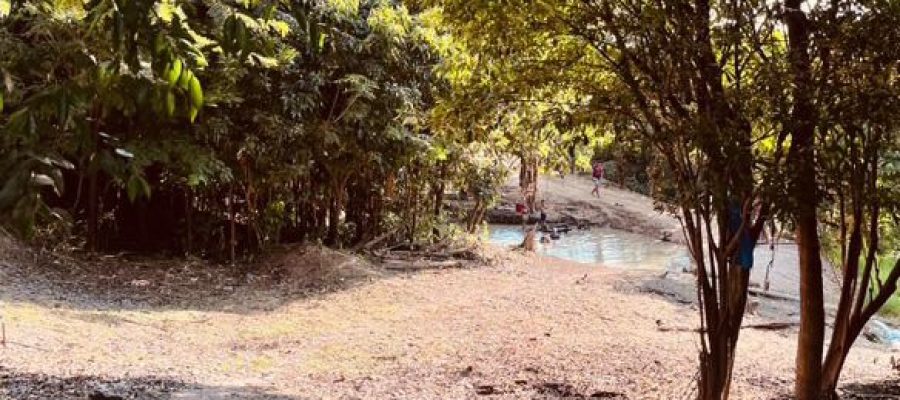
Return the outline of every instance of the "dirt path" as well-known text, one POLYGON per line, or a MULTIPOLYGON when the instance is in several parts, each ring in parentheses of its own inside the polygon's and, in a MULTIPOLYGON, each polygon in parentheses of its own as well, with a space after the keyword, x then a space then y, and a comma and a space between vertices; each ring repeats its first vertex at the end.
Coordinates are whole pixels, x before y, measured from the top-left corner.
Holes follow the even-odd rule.
MULTIPOLYGON (((426 272, 387 278, 324 295, 288 299, 272 291, 237 287, 232 294, 200 308, 169 306, 106 307, 102 298, 87 303, 44 299, 27 281, 12 285, 5 278, 0 285, 8 345, 0 350, 0 398, 42 398, 42 387, 69 387, 59 398, 83 398, 85 390, 98 390, 131 398, 229 398, 258 399, 354 398, 389 399, 553 398, 575 396, 640 399, 688 399, 696 369, 697 336, 693 333, 659 330, 660 326, 693 327, 698 315, 689 305, 681 305, 643 292, 637 284, 646 278, 544 258, 527 258, 499 250, 500 262, 482 268, 426 272)), ((790 390, 795 340, 794 332, 746 330, 740 340, 733 398, 742 399, 769 399, 790 390)), ((892 378, 889 353, 869 346, 857 346, 848 360, 844 382, 882 382, 892 378)), ((0 262, 0 270, 9 275, 16 266, 0 262)))

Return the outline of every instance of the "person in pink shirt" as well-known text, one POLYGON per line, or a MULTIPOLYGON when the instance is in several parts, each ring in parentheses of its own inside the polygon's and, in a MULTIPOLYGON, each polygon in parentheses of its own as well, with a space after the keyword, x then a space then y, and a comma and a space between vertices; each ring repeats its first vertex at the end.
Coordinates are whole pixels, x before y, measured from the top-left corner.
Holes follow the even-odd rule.
POLYGON ((599 191, 602 182, 605 177, 604 167, 602 162, 596 162, 593 167, 592 176, 594 187, 591 193, 593 195, 600 197, 599 191))

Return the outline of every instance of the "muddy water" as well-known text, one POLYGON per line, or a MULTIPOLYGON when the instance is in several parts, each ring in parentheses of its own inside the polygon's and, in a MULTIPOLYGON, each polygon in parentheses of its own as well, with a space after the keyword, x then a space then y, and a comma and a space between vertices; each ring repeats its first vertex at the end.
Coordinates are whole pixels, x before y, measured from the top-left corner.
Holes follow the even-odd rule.
MULTIPOLYGON (((574 230, 547 244, 537 243, 537 250, 540 254, 588 264, 601 264, 608 267, 635 269, 651 269, 658 270, 689 265, 689 256, 684 246, 652 239, 645 236, 607 228, 595 228, 587 230, 574 230)), ((523 241, 524 235, 521 226, 511 225, 490 225, 489 230, 489 242, 501 245, 518 245, 523 241)))

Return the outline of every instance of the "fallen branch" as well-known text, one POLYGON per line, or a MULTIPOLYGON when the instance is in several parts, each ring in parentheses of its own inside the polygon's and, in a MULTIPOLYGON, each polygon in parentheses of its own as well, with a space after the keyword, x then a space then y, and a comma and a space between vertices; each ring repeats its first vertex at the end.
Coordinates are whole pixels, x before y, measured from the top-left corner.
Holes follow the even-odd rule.
POLYGON ((395 228, 367 242, 358 244, 351 249, 351 250, 355 252, 364 249, 368 249, 374 246, 383 241, 397 232, 399 228, 395 228))
POLYGON ((748 292, 752 295, 760 297, 764 297, 772 299, 799 302, 800 300, 799 298, 794 296, 782 293, 775 292, 763 290, 750 287, 752 288, 748 288, 748 292))
MULTIPOLYGON (((799 321, 780 321, 776 322, 773 322, 741 325, 741 329, 752 329, 773 331, 774 330, 781 330, 799 326, 799 321)), ((673 331, 678 332, 688 332, 701 333, 704 331, 699 328, 695 328, 672 326, 674 327, 663 326, 660 321, 657 321, 657 330, 664 332, 669 332, 673 331)))
POLYGON ((464 262, 458 260, 436 261, 427 261, 423 260, 419 261, 387 260, 383 263, 383 267, 388 270, 397 271, 414 271, 436 269, 460 268, 464 266, 464 262))
POLYGON ((742 326, 742 329, 747 329, 770 330, 780 330, 787 329, 793 327, 798 327, 801 323, 798 321, 785 321, 781 322, 777 322, 754 324, 750 324, 742 326))

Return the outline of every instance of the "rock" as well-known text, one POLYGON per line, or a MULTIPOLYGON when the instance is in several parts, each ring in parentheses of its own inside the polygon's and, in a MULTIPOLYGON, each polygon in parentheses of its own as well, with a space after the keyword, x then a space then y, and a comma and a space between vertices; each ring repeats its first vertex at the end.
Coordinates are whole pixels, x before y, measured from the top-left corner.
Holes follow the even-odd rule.
POLYGON ((135 279, 130 282, 130 285, 136 287, 146 287, 150 285, 150 281, 142 279, 135 279))
POLYGON ((753 299, 749 299, 747 302, 746 307, 746 313, 747 313, 751 315, 758 315, 759 305, 760 307, 760 302, 757 300, 753 299))
POLYGON ((867 326, 864 335, 871 340, 878 343, 882 343, 894 349, 900 349, 900 329, 896 329, 885 323, 876 319, 872 319, 867 326))

